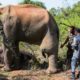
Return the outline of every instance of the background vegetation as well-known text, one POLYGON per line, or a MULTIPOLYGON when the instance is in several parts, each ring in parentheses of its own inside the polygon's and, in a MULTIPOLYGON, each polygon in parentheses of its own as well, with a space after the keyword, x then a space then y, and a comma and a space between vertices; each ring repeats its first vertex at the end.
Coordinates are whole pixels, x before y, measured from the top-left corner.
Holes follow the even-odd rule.
MULTIPOLYGON (((74 7, 69 7, 69 6, 66 8, 58 8, 60 9, 51 8, 49 11, 53 16, 55 19, 58 25, 60 32, 60 44, 63 43, 66 38, 68 34, 68 29, 69 27, 61 24, 59 23, 64 23, 70 26, 80 27, 80 1, 74 5, 72 6, 74 7)), ((65 58, 66 56, 66 50, 67 50, 65 46, 63 49, 60 49, 59 47, 60 52, 59 50, 59 54, 60 58, 65 58)))

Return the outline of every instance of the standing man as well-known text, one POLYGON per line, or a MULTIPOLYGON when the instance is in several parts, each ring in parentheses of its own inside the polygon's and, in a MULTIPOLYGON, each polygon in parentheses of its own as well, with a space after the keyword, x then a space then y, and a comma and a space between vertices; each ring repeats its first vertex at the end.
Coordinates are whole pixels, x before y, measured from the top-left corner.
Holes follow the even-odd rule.
POLYGON ((68 68, 70 68, 71 60, 73 54, 73 50, 71 45, 73 41, 73 39, 75 35, 75 27, 73 26, 71 26, 68 31, 69 33, 69 34, 66 39, 64 43, 62 45, 61 43, 61 48, 63 48, 67 43, 67 49, 68 47, 67 51, 66 64, 68 68))
MULTIPOLYGON (((78 62, 80 62, 80 33, 80 29, 76 29, 75 32, 75 36, 73 40, 72 47, 74 51, 73 54, 71 61, 71 66, 72 76, 72 80, 75 80, 75 71, 77 62, 78 62)), ((79 80, 80 80, 80 70, 79 68, 79 80)), ((78 63, 78 66, 80 69, 80 63, 78 63)))

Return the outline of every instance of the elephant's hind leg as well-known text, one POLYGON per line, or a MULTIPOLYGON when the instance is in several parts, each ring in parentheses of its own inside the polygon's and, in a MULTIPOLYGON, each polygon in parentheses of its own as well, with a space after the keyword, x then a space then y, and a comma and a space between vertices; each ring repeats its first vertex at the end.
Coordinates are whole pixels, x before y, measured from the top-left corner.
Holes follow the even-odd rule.
POLYGON ((48 63, 49 61, 48 65, 49 64, 48 66, 47 73, 53 73, 57 72, 57 60, 58 54, 57 56, 58 52, 58 40, 56 36, 57 35, 52 36, 48 33, 43 40, 41 45, 40 48, 42 51, 44 57, 46 53, 48 56, 48 61, 49 59, 48 63))

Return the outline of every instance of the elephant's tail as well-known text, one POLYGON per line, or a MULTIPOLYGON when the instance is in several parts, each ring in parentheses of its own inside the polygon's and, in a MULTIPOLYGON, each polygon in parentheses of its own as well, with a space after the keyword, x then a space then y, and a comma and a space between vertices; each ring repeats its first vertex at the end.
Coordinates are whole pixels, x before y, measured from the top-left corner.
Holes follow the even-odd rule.
POLYGON ((51 32, 57 33, 57 38, 59 41, 59 29, 57 24, 53 16, 48 12, 49 16, 49 26, 50 24, 49 28, 51 32))

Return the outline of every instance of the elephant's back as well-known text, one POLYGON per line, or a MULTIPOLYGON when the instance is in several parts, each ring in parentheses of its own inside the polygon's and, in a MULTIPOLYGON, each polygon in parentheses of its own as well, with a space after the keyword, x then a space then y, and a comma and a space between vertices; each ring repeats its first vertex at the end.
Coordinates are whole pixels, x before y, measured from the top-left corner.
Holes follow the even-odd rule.
POLYGON ((20 33, 23 32, 23 36, 24 34, 25 36, 26 37, 28 41, 33 40, 35 42, 36 42, 42 39, 46 33, 48 21, 49 21, 49 16, 47 10, 43 9, 44 8, 37 7, 30 5, 25 5, 21 6, 12 6, 11 9, 11 16, 12 14, 15 18, 15 16, 19 19, 21 23, 20 22, 21 26, 18 27, 21 27, 22 32, 21 30, 20 33))
POLYGON ((24 5, 12 6, 11 6, 10 10, 11 8, 10 15, 13 16, 20 17, 18 18, 25 22, 25 21, 29 21, 27 22, 31 21, 35 22, 34 23, 39 21, 39 23, 42 19, 46 24, 48 22, 49 18, 47 10, 33 5, 27 4, 28 5, 24 5))

